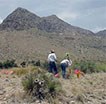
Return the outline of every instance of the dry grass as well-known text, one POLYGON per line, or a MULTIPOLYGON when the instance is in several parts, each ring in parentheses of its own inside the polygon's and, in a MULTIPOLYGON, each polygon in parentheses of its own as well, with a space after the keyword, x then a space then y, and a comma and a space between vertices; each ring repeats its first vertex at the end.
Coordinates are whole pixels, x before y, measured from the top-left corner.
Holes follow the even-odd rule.
POLYGON ((30 73, 38 73, 44 71, 38 67, 29 66, 25 68, 15 68, 11 69, 15 72, 13 73, 17 75, 20 76, 30 73))
MULTIPOLYGON (((62 103, 60 104, 66 103, 68 98, 69 102, 72 96, 73 97, 72 101, 78 102, 80 102, 75 104, 86 104, 85 99, 85 97, 89 100, 89 96, 94 96, 95 98, 90 98, 93 101, 101 101, 97 99, 98 98, 103 99, 102 97, 106 98, 105 97, 106 91, 106 85, 105 81, 106 77, 106 73, 94 73, 92 74, 86 74, 83 78, 82 76, 78 79, 77 77, 73 75, 70 79, 64 79, 60 78, 55 80, 62 82, 61 83, 63 92, 54 99, 55 98, 50 98, 50 99, 52 102, 52 104, 59 104, 60 100, 62 103), (89 94, 86 97, 85 95, 89 94)), ((11 70, 14 70, 15 74, 11 75, 1 75, 0 80, 1 85, 6 92, 6 93, 3 94, 8 94, 11 96, 6 100, 9 101, 11 100, 9 99, 16 99, 16 101, 20 101, 22 104, 28 102, 32 101, 31 98, 32 100, 31 96, 27 96, 23 89, 21 82, 22 81, 20 76, 22 76, 28 73, 32 72, 37 73, 42 72, 42 69, 37 68, 39 67, 34 67, 30 66, 26 68, 15 68, 11 70)), ((3 102, 3 99, 0 100, 3 102)), ((10 102, 9 102, 10 104, 12 103, 10 102)), ((94 102, 93 104, 95 104, 94 102)))
POLYGON ((82 93, 91 92, 92 93, 93 92, 97 89, 101 90, 105 89, 106 85, 106 83, 104 83, 105 81, 105 76, 104 78, 105 74, 106 73, 99 73, 97 74, 93 73, 95 74, 90 74, 83 76, 85 77, 80 77, 79 79, 75 76, 70 79, 71 80, 66 80, 60 79, 60 83, 61 82, 63 86, 63 90, 69 95, 76 95, 74 96, 81 95, 82 93))

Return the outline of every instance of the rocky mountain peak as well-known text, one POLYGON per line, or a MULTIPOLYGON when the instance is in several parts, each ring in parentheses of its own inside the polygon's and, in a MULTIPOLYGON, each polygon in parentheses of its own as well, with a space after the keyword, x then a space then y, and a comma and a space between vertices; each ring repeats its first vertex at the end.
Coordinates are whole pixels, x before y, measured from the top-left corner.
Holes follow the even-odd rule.
POLYGON ((14 13, 20 12, 25 13, 25 12, 29 12, 29 11, 23 8, 19 7, 18 8, 14 10, 14 13))
POLYGON ((8 15, 6 19, 5 18, 1 25, 1 27, 0 25, 1 29, 6 30, 4 29, 15 30, 13 29, 18 30, 22 30, 31 28, 35 28, 37 23, 40 19, 40 17, 36 15, 25 9, 18 7, 20 8, 18 8, 15 10, 9 15, 8 15))
POLYGON ((59 19, 56 15, 52 14, 54 15, 47 16, 46 18, 53 19, 59 19))
POLYGON ((39 22, 38 27, 38 28, 42 30, 46 30, 48 32, 63 32, 70 28, 71 26, 71 25, 65 22, 59 18, 55 15, 51 15, 49 16, 41 18, 43 19, 39 22))
POLYGON ((93 33, 92 32, 85 29, 84 29, 74 26, 71 25, 59 18, 55 15, 54 14, 46 17, 42 17, 42 18, 31 12, 23 8, 19 7, 13 11, 10 15, 9 14, 5 20, 4 18, 4 20, 0 25, 0 30, 24 30, 32 28, 37 28, 44 31, 49 32, 61 33, 68 32, 72 34, 74 33, 77 34, 89 34, 93 35, 93 33))

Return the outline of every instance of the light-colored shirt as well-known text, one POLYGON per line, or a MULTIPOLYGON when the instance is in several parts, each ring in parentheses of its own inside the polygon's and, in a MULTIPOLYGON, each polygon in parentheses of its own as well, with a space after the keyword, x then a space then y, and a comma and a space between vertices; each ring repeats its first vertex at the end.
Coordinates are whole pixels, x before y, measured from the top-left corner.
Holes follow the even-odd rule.
POLYGON ((50 53, 48 56, 48 62, 55 62, 57 59, 56 55, 54 54, 56 53, 50 53))
POLYGON ((61 61, 61 64, 66 64, 67 66, 71 66, 72 62, 71 60, 65 59, 61 61))

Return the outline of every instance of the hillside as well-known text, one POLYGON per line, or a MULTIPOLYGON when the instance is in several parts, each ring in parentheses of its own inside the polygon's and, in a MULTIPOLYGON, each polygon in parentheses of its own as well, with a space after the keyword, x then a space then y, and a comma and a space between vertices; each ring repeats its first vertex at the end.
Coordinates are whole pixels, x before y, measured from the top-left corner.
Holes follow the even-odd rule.
POLYGON ((52 15, 47 17, 40 17, 33 13, 25 9, 21 8, 18 8, 9 15, 4 20, 0 26, 0 60, 4 60, 14 58, 12 59, 16 59, 19 62, 23 60, 30 60, 34 59, 46 60, 48 54, 50 49, 54 49, 59 59, 63 58, 65 53, 68 52, 71 54, 71 58, 74 60, 79 60, 84 59, 97 61, 101 61, 106 62, 106 37, 101 37, 88 30, 84 29, 74 26, 71 25, 58 18, 56 15, 52 15), (61 51, 61 55, 60 53, 61 51))
POLYGON ((92 36, 74 35, 70 36, 70 34, 63 34, 65 35, 60 34, 56 34, 39 31, 38 29, 30 29, 32 30, 25 31, 21 31, 7 32, 1 31, 0 34, 0 44, 1 42, 0 48, 1 50, 0 55, 0 59, 3 60, 10 59, 12 58, 17 60, 18 61, 27 60, 38 59, 43 60, 41 59, 46 60, 50 49, 52 48, 55 49, 58 58, 60 58, 64 57, 65 52, 70 52, 71 56, 73 60, 84 59, 94 60, 97 61, 97 60, 102 61, 106 61, 106 59, 105 48, 102 48, 101 45, 105 44, 105 39, 102 40, 97 37, 94 36, 90 37, 92 36), (60 53, 61 51, 61 55, 60 53))
MULTIPOLYGON (((57 79, 61 82, 64 93, 56 99, 59 99, 59 103, 58 102, 54 104, 105 104, 106 104, 106 85, 105 81, 106 77, 106 73, 96 73, 94 74, 89 74, 84 76, 86 77, 82 77, 79 79, 77 79, 76 76, 72 76, 71 79, 65 80, 61 78, 57 79)), ((32 100, 34 101, 30 100, 33 99, 28 95, 26 95, 25 90, 24 92, 23 87, 21 83, 22 79, 22 77, 19 77, 15 75, 10 75, 0 74, 0 104, 50 104, 51 103, 47 103, 49 102, 44 101, 41 103, 37 100, 36 101, 32 100)))

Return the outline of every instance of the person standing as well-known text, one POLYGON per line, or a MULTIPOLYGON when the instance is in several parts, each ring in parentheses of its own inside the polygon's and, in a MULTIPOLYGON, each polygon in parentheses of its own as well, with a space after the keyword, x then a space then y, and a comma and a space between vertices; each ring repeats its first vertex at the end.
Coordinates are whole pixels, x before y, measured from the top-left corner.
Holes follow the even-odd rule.
MULTIPOLYGON (((66 68, 67 68, 72 65, 72 62, 69 58, 68 56, 67 58, 63 59, 60 64, 61 66, 62 72, 62 76, 65 80, 67 78, 66 73, 66 68)), ((69 68, 69 73, 71 73, 71 70, 69 68)))
POLYGON ((48 56, 49 69, 50 74, 51 73, 54 73, 56 75, 58 73, 56 65, 57 58, 55 53, 54 50, 51 50, 50 54, 48 56))

